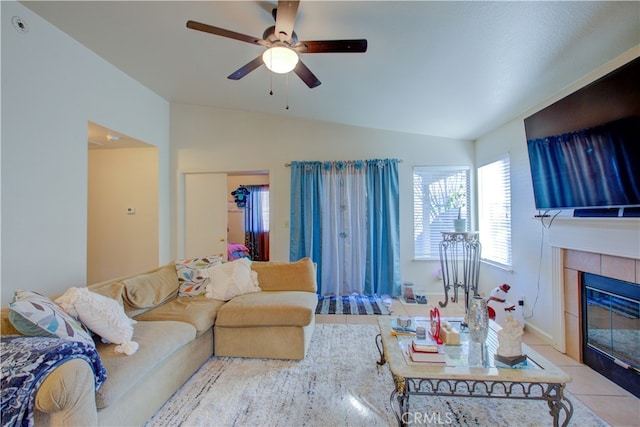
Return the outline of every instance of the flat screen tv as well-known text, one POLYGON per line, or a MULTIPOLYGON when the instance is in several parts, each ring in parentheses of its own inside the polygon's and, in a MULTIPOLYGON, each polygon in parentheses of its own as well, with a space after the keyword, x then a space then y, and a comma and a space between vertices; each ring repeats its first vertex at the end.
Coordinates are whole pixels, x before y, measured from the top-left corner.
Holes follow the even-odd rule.
POLYGON ((580 130, 527 140, 536 210, 544 210, 640 206, 640 116, 632 116, 580 130))

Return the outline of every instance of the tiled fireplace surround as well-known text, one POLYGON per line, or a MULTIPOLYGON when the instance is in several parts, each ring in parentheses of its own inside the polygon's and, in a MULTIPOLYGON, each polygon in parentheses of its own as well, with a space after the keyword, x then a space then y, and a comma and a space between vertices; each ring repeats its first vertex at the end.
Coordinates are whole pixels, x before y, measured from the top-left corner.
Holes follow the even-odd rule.
POLYGON ((554 297, 554 347, 577 361, 581 361, 581 335, 580 272, 587 272, 638 284, 640 285, 640 219, 634 218, 601 219, 584 218, 563 218, 553 224, 549 231, 549 240, 552 247, 552 277, 554 297))

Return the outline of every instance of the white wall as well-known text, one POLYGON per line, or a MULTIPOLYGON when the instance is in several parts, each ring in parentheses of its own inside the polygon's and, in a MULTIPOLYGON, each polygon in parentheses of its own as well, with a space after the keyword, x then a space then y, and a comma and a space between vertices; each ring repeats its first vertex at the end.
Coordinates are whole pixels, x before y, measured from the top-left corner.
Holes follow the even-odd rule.
POLYGON ((169 260, 169 152, 169 107, 168 103, 18 3, 1 1, 2 61, 2 148, 2 256, 1 265, 2 305, 7 305, 15 289, 29 289, 51 294, 62 291, 70 286, 84 285, 86 280, 87 234, 87 122, 91 121, 159 147, 159 179, 161 191, 159 195, 159 233, 160 237, 159 264, 169 260), (19 16, 28 24, 29 32, 24 34, 16 31, 11 23, 12 16, 19 16))
MULTIPOLYGON (((524 296, 526 301, 524 312, 527 325, 553 343, 553 318, 551 249, 549 245, 549 230, 533 217, 538 213, 535 209, 523 120, 527 117, 635 58, 640 55, 640 47, 636 47, 581 79, 546 101, 476 141, 476 165, 480 166, 494 160, 501 154, 509 152, 511 160, 512 229, 512 247, 513 269, 508 271, 484 264, 481 268, 479 289, 487 294, 492 288, 506 282, 512 286, 509 295, 511 300, 516 301, 520 296, 524 296)), ((602 239, 608 239, 607 234, 603 232, 602 239)), ((562 215, 570 214, 569 210, 562 215)))
MULTIPOLYGON (((271 260, 289 260, 290 169, 284 164, 296 160, 342 160, 381 158, 398 158, 404 161, 399 166, 400 194, 400 233, 402 281, 411 281, 428 292, 442 293, 442 284, 434 279, 433 273, 440 261, 413 261, 413 232, 412 167, 416 165, 473 165, 474 147, 472 142, 383 131, 285 117, 179 104, 171 104, 171 138, 176 177, 173 181, 172 195, 176 194, 179 172, 229 172, 259 170, 268 170, 270 175, 270 211, 271 221, 270 236, 271 260)), ((173 206, 178 209, 177 202, 173 206)))

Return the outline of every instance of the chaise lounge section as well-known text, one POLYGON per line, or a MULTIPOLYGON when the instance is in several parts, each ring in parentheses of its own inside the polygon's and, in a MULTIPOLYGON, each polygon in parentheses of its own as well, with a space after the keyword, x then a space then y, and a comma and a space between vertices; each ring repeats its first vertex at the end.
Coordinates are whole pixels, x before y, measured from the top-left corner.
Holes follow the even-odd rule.
POLYGON ((218 313, 214 328, 214 347, 216 356, 235 356, 261 358, 303 359, 308 348, 315 323, 315 308, 317 304, 315 269, 309 258, 296 263, 270 262, 253 262, 252 269, 258 273, 259 282, 263 292, 246 294, 234 298, 222 306, 218 313))

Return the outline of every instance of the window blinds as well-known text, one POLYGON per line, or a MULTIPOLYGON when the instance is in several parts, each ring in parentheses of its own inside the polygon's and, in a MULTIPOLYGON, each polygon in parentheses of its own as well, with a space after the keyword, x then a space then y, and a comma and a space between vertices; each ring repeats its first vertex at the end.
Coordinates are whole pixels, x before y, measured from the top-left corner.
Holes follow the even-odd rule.
POLYGON ((470 224, 470 168, 465 166, 414 166, 413 171, 414 221, 414 259, 439 258, 439 244, 442 239, 442 232, 453 232, 453 220, 457 218, 459 213, 462 219, 466 219, 468 232, 470 224))
POLYGON ((510 158, 506 156, 498 160, 481 167, 478 170, 479 200, 479 225, 480 239, 482 246, 482 259, 509 269, 512 265, 511 250, 511 202, 510 179, 510 158))

